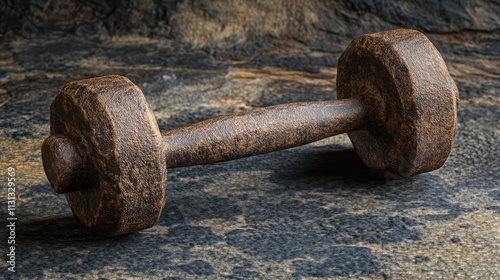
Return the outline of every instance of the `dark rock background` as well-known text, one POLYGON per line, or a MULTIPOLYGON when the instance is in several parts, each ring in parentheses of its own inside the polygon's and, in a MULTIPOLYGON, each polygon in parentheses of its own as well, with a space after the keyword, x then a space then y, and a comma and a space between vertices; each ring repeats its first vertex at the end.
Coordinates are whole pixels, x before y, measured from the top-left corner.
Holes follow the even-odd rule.
POLYGON ((109 40, 114 36, 135 35, 174 40, 189 48, 204 49, 212 53, 219 50, 256 53, 275 47, 282 48, 284 44, 292 47, 305 46, 313 50, 338 51, 338 47, 335 43, 341 37, 351 38, 359 34, 368 33, 399 27, 411 28, 426 32, 440 33, 470 31, 479 32, 498 32, 500 28, 500 1, 496 0, 457 1, 453 0, 436 1, 428 0, 405 1, 363 0, 322 0, 299 1, 295 0, 277 0, 269 1, 193 0, 189 1, 171 0, 162 1, 118 0, 99 1, 65 0, 32 0, 28 1, 4 1, 1 12, 0 35, 16 35, 26 38, 41 38, 54 33, 79 36, 101 40, 109 40))
MULTIPOLYGON (((379 0, 339 1, 251 1, 239 0, 161 1, 157 0, 103 1, 91 0, 7 1, 0 2, 0 171, 15 166, 17 182, 18 251, 17 274, 8 273, 6 262, 0 262, 0 276, 7 278, 71 278, 236 279, 342 279, 355 277, 368 279, 485 278, 495 279, 500 277, 500 109, 500 1, 463 0, 453 1, 383 1, 379 0), (49 107, 51 101, 67 81, 109 74, 126 75, 143 90, 163 131, 218 115, 286 102, 335 99, 336 60, 353 37, 363 33, 374 32, 400 27, 413 28, 424 32, 441 52, 460 92, 459 123, 453 151, 443 169, 398 181, 385 181, 372 175, 357 157, 346 135, 341 135, 312 144, 275 153, 211 165, 169 169, 167 206, 156 227, 114 239, 105 239, 91 234, 77 224, 63 196, 54 193, 45 178, 40 157, 40 145, 49 132, 49 107)), ((5 222, 6 206, 0 207, 0 239, 6 240, 5 222)))

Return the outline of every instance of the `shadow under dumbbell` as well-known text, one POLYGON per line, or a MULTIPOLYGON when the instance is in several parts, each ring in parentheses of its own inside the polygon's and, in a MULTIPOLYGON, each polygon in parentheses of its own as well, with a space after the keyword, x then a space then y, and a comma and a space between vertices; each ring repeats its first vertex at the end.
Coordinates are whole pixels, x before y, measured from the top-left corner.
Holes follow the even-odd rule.
POLYGON ((343 188, 363 188, 381 184, 386 182, 386 179, 370 171, 353 149, 337 149, 333 150, 323 147, 318 150, 306 149, 292 152, 294 160, 288 163, 284 163, 280 168, 276 169, 272 180, 277 182, 290 180, 291 179, 296 182, 294 186, 299 189, 314 188, 314 186, 321 186, 327 189, 342 187, 343 188))
POLYGON ((337 150, 312 154, 309 165, 304 166, 303 171, 298 173, 299 176, 310 176, 336 178, 341 178, 347 181, 359 182, 374 181, 386 181, 383 177, 377 175, 369 170, 357 154, 355 150, 351 149, 346 150, 337 150))
POLYGON ((88 241, 95 241, 103 238, 92 233, 79 224, 77 220, 72 216, 61 217, 54 217, 47 219, 29 222, 20 224, 17 231, 21 239, 27 241, 37 243, 60 243, 88 241))

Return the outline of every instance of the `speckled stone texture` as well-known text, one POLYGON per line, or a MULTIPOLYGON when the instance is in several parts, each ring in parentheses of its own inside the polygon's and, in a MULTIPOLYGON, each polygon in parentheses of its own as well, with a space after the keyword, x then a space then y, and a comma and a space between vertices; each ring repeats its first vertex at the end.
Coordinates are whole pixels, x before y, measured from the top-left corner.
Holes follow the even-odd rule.
POLYGON ((496 279, 500 276, 500 41, 498 1, 408 1, 402 6, 383 1, 289 1, 287 7, 280 1, 214 1, 32 1, 3 2, 0 24, 0 164, 2 187, 0 214, 0 253, 6 260, 6 193, 7 167, 15 167, 17 188, 16 273, 8 272, 6 262, 0 262, 0 278, 15 279, 144 279, 341 279, 354 278, 377 279, 467 279, 471 278, 496 279), (356 155, 346 135, 341 135, 308 145, 279 152, 211 165, 169 169, 166 207, 157 225, 150 229, 111 239, 97 237, 81 227, 73 217, 64 197, 53 192, 43 172, 40 149, 43 139, 49 135, 49 105, 67 81, 110 74, 125 75, 141 88, 157 119, 161 130, 176 128, 218 115, 287 102, 327 100, 335 98, 336 65, 341 52, 355 35, 402 26, 422 30, 442 54, 459 89, 458 126, 454 149, 442 169, 403 180, 386 181, 372 175, 356 155), (31 22, 35 31, 25 31, 31 22))

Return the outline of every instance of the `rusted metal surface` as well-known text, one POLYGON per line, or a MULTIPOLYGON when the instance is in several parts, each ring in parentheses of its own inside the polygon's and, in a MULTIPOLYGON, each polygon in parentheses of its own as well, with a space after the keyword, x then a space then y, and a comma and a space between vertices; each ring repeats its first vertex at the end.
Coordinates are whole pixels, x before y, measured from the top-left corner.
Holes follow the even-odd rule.
POLYGON ((359 100, 352 98, 342 100, 318 102, 310 102, 292 103, 251 110, 244 112, 214 118, 185 127, 163 133, 168 167, 178 167, 211 163, 260 154, 298 146, 320 140, 334 135, 361 128, 366 120, 366 111, 359 100))
POLYGON ((67 84, 51 105, 51 136, 46 139, 42 147, 42 158, 48 179, 55 190, 65 193, 69 205, 75 217, 88 229, 102 236, 114 236, 150 227, 155 224, 160 215, 165 203, 166 185, 166 167, 164 158, 161 152, 161 136, 153 115, 140 89, 125 78, 117 76, 107 76, 99 78, 76 81, 67 84), (64 154, 59 159, 51 155, 51 151, 60 151, 55 154, 64 154), (72 160, 81 160, 78 162, 67 163, 72 160), (77 168, 65 168, 72 165, 77 168), (71 139, 61 141, 56 139, 71 139))
POLYGON ((340 59, 337 85, 339 97, 347 99, 334 101, 284 104, 216 118, 165 133, 162 138, 155 120, 140 89, 126 78, 119 76, 107 76, 68 83, 56 98, 51 108, 51 136, 44 142, 42 155, 47 176, 56 191, 65 193, 69 204, 78 220, 91 231, 104 236, 113 236, 150 227, 156 222, 165 203, 166 179, 166 168, 215 162, 264 153, 305 144, 348 131, 358 153, 368 167, 376 173, 392 178, 406 177, 438 168, 444 163, 452 147, 456 123, 457 90, 440 55, 424 35, 415 31, 401 29, 357 37, 340 59))
POLYGON ((358 37, 354 39, 339 59, 337 83, 338 98, 354 97, 363 100, 371 119, 371 128, 348 133, 355 148, 365 164, 374 172, 393 179, 406 177, 434 170, 442 166, 450 153, 454 140, 457 117, 458 90, 441 56, 432 43, 421 32, 405 29, 397 29, 358 37))

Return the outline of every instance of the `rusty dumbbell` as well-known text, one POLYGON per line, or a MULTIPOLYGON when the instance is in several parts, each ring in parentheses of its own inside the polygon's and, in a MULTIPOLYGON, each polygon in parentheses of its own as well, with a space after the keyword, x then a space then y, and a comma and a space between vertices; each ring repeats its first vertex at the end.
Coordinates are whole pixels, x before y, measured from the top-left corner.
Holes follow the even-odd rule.
POLYGON ((165 204, 167 167, 177 167, 210 163, 250 156, 306 144, 341 133, 347 132, 361 159, 374 172, 390 178, 401 178, 434 170, 442 166, 449 154, 453 143, 457 119, 458 90, 437 50, 423 34, 412 30, 400 29, 361 36, 354 39, 338 60, 337 93, 339 100, 284 104, 214 118, 185 127, 161 133, 141 90, 125 77, 115 75, 69 82, 56 97, 51 106, 51 134, 42 145, 43 166, 53 188, 60 193, 64 193, 75 217, 89 230, 103 236, 114 236, 151 227, 156 223, 165 204))

